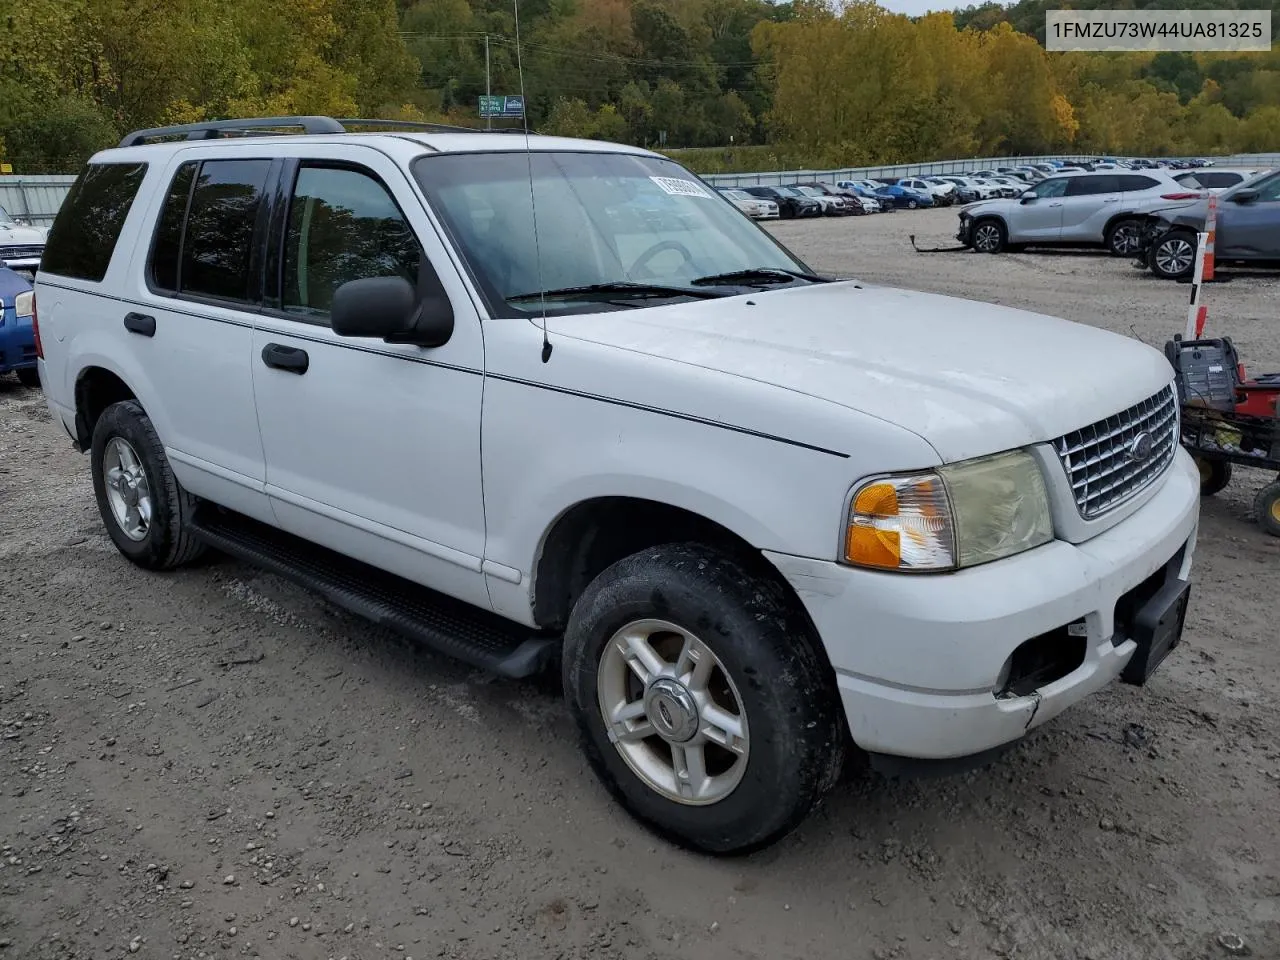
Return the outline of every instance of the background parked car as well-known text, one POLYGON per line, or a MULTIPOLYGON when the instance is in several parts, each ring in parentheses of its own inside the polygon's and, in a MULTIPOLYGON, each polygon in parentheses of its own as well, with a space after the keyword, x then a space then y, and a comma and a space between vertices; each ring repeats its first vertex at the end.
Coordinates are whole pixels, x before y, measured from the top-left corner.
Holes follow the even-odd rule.
POLYGON ((38 268, 45 244, 46 230, 18 220, 0 206, 0 262, 13 268, 34 270, 38 268))
POLYGON ((21 272, 0 265, 0 375, 14 370, 22 384, 29 387, 39 386, 39 379, 32 318, 34 304, 31 278, 21 272))
POLYGON ((1117 256, 1131 256, 1137 251, 1145 214, 1175 204, 1190 205, 1204 196, 1203 191, 1180 184, 1166 171, 1147 170, 1141 173, 1081 172, 1048 177, 1017 198, 981 202, 961 210, 957 239, 979 251, 993 253, 1030 244, 1039 245, 1104 246, 1117 256))
POLYGON ((888 213, 896 212, 897 208, 892 195, 887 192, 883 186, 872 186, 869 181, 838 181, 836 184, 837 188, 849 190, 861 198, 874 200, 879 207, 880 212, 888 213))
POLYGON ((818 201, 822 206, 822 215, 827 216, 846 216, 851 212, 843 197, 827 194, 823 191, 815 187, 796 184, 792 184, 789 188, 818 201))
POLYGON ((880 207, 878 201, 860 196, 850 189, 843 189, 833 184, 822 182, 809 182, 796 185, 819 191, 824 195, 842 199, 851 215, 862 215, 880 212, 880 207))
POLYGON ((1196 184, 1210 193, 1220 194, 1231 188, 1257 176, 1267 170, 1240 168, 1218 168, 1212 169, 1199 168, 1174 174, 1174 179, 1188 186, 1196 184))
MULTIPOLYGON (((1267 173, 1229 189, 1219 197, 1215 233, 1215 262, 1220 263, 1236 262, 1260 265, 1280 264, 1280 170, 1267 173)), ((1198 233, 1204 230, 1208 206, 1207 199, 1188 205, 1152 211, 1143 223, 1137 253, 1140 262, 1162 279, 1180 279, 1193 274, 1198 233)))
POLYGON ((742 212, 755 219, 779 219, 779 214, 778 206, 774 201, 752 196, 741 189, 720 187, 718 191, 737 207, 742 212))
POLYGON ((926 208, 936 206, 932 194, 910 189, 897 184, 885 187, 885 193, 891 198, 894 205, 900 208, 911 209, 926 208))
POLYGON ((816 200, 785 187, 753 186, 743 188, 745 192, 755 197, 770 200, 778 205, 780 217, 786 219, 801 217, 822 216, 821 204, 816 200))
POLYGON ((955 201, 955 185, 939 178, 902 178, 896 181, 896 185, 902 188, 929 195, 933 200, 935 205, 944 206, 952 205, 955 201))

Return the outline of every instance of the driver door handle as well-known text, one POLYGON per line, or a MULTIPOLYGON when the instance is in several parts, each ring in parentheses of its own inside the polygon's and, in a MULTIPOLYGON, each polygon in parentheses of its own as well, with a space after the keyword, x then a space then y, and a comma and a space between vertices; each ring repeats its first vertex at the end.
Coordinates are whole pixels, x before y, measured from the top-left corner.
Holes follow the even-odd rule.
POLYGON ((305 374, 309 367, 309 356, 305 350, 276 343, 269 343, 262 349, 262 360, 266 366, 300 375, 305 374))

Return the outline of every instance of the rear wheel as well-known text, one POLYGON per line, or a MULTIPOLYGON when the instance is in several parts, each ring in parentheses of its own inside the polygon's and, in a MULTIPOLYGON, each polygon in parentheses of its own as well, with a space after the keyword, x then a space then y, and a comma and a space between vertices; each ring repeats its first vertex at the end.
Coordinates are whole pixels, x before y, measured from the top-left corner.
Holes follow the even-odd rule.
POLYGON ((1188 230, 1177 229, 1166 232, 1152 244, 1148 257, 1149 267, 1156 276, 1163 279, 1176 280, 1191 276, 1194 270, 1197 241, 1197 236, 1188 230))
POLYGON ((995 218, 987 218, 976 221, 972 228, 972 247, 976 252, 993 254, 1001 252, 1007 247, 1007 233, 1003 223, 995 218))
POLYGON ((30 388, 39 388, 41 385, 39 377, 38 368, 33 367, 23 368, 16 371, 19 382, 24 386, 30 388))
POLYGON ((919 204, 915 199, 909 199, 907 202, 907 208, 913 210, 918 208, 919 204))
POLYGON ((566 632, 563 665, 564 689, 592 766, 609 789, 634 816, 677 843, 714 854, 746 853, 774 842, 798 826, 835 781, 844 759, 845 735, 839 700, 810 628, 773 583, 756 578, 735 559, 697 544, 657 546, 624 559, 600 573, 575 604, 566 632))
POLYGON ((137 565, 152 570, 168 570, 195 560, 205 549, 193 535, 191 520, 197 500, 179 486, 151 420, 136 400, 113 403, 100 416, 94 428, 90 453, 95 498, 108 534, 121 553, 137 565))
POLYGON ((1141 222, 1135 219, 1130 218, 1119 220, 1112 224, 1108 229, 1104 239, 1107 247, 1112 255, 1120 257, 1132 256, 1137 252, 1141 238, 1141 222))
POLYGON ((1195 458, 1200 474, 1202 496, 1211 496, 1225 489, 1230 483, 1232 476, 1232 465, 1230 461, 1197 457, 1195 458))
POLYGON ((1259 522, 1264 530, 1274 536, 1280 536, 1280 479, 1266 486, 1260 491, 1255 500, 1255 512, 1259 522))

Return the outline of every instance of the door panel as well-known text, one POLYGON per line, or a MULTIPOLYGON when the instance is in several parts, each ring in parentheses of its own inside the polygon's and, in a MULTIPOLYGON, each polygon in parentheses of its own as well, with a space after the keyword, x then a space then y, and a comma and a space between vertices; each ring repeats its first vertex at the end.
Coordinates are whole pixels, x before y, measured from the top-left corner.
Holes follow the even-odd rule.
POLYGON ((489 605, 481 569, 485 535, 480 468, 480 421, 483 378, 483 352, 479 318, 410 184, 393 164, 374 152, 351 146, 344 167, 306 157, 283 193, 292 200, 280 222, 279 288, 268 291, 273 308, 259 320, 253 339, 253 378, 266 461, 266 487, 282 528, 468 601, 489 605), (440 274, 456 313, 454 333, 448 344, 430 349, 369 338, 341 338, 328 327, 328 307, 339 284, 362 277, 398 275, 416 281, 418 257, 424 253, 440 274))
POLYGON ((157 226, 149 248, 141 246, 137 256, 146 258, 144 270, 130 270, 134 304, 119 304, 121 322, 164 403, 157 420, 166 426, 162 438, 177 478, 191 492, 265 521, 272 518, 264 490, 265 465, 254 406, 250 355, 258 296, 255 240, 262 228, 263 190, 270 176, 271 160, 201 160, 199 150, 181 153, 165 175, 168 189, 160 193, 147 221, 157 226))
POLYGON ((1249 203, 1219 202, 1215 243, 1215 254, 1221 258, 1260 259, 1280 259, 1280 173, 1256 184, 1259 198, 1249 203))
POLYGON ((1009 215, 1011 241, 1056 241, 1061 234, 1063 197, 1066 185, 1065 180, 1043 182, 1034 188, 1035 198, 1019 204, 1009 215))
POLYGON ((1104 227, 1109 218, 1118 211, 1121 198, 1119 179, 1116 175, 1103 175, 1071 177, 1063 199, 1061 234, 1062 241, 1101 242, 1104 227))

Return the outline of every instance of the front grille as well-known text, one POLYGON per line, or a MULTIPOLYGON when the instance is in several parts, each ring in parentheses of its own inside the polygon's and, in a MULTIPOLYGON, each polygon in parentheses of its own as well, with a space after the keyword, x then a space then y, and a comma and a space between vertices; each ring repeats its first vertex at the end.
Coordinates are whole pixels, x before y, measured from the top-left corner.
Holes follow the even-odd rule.
POLYGON ((0 246, 0 261, 8 259, 27 259, 41 256, 43 251, 43 244, 26 244, 24 245, 16 245, 0 246))
POLYGON ((1058 438, 1053 444, 1069 480, 1078 510, 1084 519, 1093 519, 1133 497, 1159 477, 1172 462, 1177 446, 1177 404, 1172 386, 1168 386, 1153 396, 1121 412, 1058 438), (1137 456, 1140 439, 1145 433, 1150 439, 1150 451, 1145 457, 1137 456))

